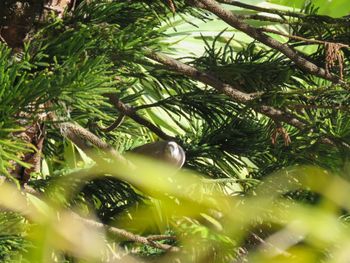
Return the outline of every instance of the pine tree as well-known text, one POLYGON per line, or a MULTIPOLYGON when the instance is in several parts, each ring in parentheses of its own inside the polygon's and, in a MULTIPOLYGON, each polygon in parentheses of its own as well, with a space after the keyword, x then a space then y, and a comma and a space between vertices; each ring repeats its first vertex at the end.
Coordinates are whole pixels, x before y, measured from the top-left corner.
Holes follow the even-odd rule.
MULTIPOLYGON (((53 199, 60 198, 63 189, 51 189, 56 181, 63 181, 67 188, 83 183, 82 190, 64 203, 68 207, 81 207, 88 214, 94 210, 100 221, 106 225, 121 218, 136 206, 149 202, 149 197, 127 182, 104 176, 81 182, 70 178, 71 174, 94 169, 94 161, 104 158, 106 153, 120 160, 124 160, 123 154, 138 146, 160 140, 177 142, 186 152, 185 168, 199 172, 224 193, 244 195, 251 192, 261 179, 274 172, 296 165, 315 165, 340 174, 345 168, 350 152, 349 83, 349 18, 320 15, 316 7, 308 4, 298 12, 263 7, 227 0, 112 1, 108 0, 62 1, 28 1, 2 1, 0 5, 0 98, 1 104, 0 171, 4 178, 29 191, 44 193, 53 199), (200 51, 178 48, 182 41, 192 41, 200 51), (212 35, 200 31, 206 24, 212 25, 212 35), (92 154, 91 149, 99 151, 92 154), (191 30, 193 36, 187 36, 191 30)), ((13 229, 0 245, 4 262, 13 253, 22 253, 30 244, 19 234, 28 230, 13 229)), ((159 254, 164 248, 145 241, 144 254, 159 254)), ((138 235, 163 234, 167 229, 140 229, 134 230, 138 235)), ((22 226, 24 218, 8 213, 3 213, 4 222, 16 222, 22 226)), ((3 230, 7 224, 1 224, 3 230)))

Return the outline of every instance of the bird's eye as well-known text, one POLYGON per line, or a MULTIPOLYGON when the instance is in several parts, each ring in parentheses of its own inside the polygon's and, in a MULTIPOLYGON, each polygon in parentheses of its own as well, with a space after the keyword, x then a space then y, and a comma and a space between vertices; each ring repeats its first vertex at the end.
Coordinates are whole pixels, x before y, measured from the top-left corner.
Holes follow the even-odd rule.
POLYGON ((170 143, 169 141, 165 148, 165 151, 167 155, 172 156, 176 156, 176 155, 178 151, 178 147, 176 143, 171 141, 170 143))
POLYGON ((185 154, 184 150, 175 142, 171 141, 167 143, 164 149, 164 156, 165 158, 168 162, 173 164, 180 168, 181 168, 185 161, 185 154))
POLYGON ((171 151, 175 150, 175 149, 177 145, 173 142, 170 142, 167 144, 167 148, 171 151))

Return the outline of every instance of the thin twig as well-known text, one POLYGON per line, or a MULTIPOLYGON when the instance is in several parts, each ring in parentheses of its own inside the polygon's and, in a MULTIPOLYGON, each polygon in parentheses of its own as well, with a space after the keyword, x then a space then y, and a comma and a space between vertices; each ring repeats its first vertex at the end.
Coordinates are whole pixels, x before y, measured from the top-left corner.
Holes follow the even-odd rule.
POLYGON ((168 240, 177 240, 177 237, 176 236, 162 235, 150 235, 152 236, 148 236, 147 239, 150 241, 168 240))
POLYGON ((325 105, 307 104, 291 104, 293 105, 288 105, 288 109, 294 110, 309 109, 328 109, 335 110, 348 111, 350 110, 350 106, 344 105, 325 105))
POLYGON ((324 45, 327 43, 331 43, 339 45, 342 48, 349 48, 349 45, 344 44, 342 43, 338 43, 325 41, 314 39, 308 39, 300 36, 294 35, 286 34, 277 30, 266 28, 261 28, 260 30, 267 33, 271 33, 287 37, 287 38, 301 41, 313 44, 319 44, 324 45))
POLYGON ((107 133, 112 131, 118 128, 123 122, 125 118, 125 115, 124 114, 120 114, 116 120, 110 125, 108 127, 104 127, 98 126, 98 129, 102 131, 103 132, 107 133))
POLYGON ((279 18, 268 16, 261 15, 257 14, 251 14, 247 15, 237 15, 239 18, 247 20, 255 20, 271 22, 283 24, 289 24, 291 23, 287 20, 279 18))
POLYGON ((167 134, 148 120, 142 117, 131 107, 123 103, 116 95, 117 94, 109 93, 104 95, 109 98, 111 104, 123 114, 129 117, 135 121, 136 122, 144 126, 150 130, 154 133, 159 137, 165 140, 176 140, 175 138, 167 134))
MULTIPOLYGON (((304 20, 295 20, 297 19, 291 20, 294 18, 284 19, 271 16, 256 14, 248 14, 240 15, 242 14, 237 14, 237 15, 240 19, 249 20, 255 20, 264 21, 282 24, 291 25, 308 26, 310 27, 312 23, 311 21, 308 22, 307 20, 303 21, 304 20)), ((335 27, 341 27, 348 26, 350 25, 350 21, 340 21, 342 22, 346 22, 345 25, 339 24, 335 23, 337 22, 332 23, 328 23, 328 25, 335 27)))
MULTIPOLYGON (((73 215, 78 218, 78 219, 83 221, 89 225, 94 227, 107 229, 109 232, 125 238, 131 241, 151 246, 155 248, 156 248, 167 251, 176 252, 180 251, 179 247, 173 246, 166 244, 159 243, 154 240, 152 240, 152 236, 148 237, 144 237, 130 232, 123 229, 118 228, 106 225, 103 224, 90 219, 83 218, 78 215, 74 213, 73 215)), ((169 236, 164 236, 163 240, 167 238, 169 238, 169 236)))
POLYGON ((139 105, 135 107, 134 108, 135 111, 138 111, 143 109, 147 109, 155 107, 158 107, 164 104, 162 103, 168 99, 168 98, 165 99, 161 100, 154 103, 139 105))

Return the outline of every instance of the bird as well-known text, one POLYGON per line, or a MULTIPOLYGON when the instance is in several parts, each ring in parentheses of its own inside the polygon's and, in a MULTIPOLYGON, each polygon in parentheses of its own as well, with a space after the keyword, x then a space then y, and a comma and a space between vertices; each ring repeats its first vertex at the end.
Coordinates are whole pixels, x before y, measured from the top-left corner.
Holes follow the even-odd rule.
POLYGON ((157 142, 148 143, 138 147, 134 148, 131 152, 137 154, 152 158, 158 160, 163 161, 180 169, 185 162, 186 156, 185 152, 181 146, 174 141, 155 141, 157 142))

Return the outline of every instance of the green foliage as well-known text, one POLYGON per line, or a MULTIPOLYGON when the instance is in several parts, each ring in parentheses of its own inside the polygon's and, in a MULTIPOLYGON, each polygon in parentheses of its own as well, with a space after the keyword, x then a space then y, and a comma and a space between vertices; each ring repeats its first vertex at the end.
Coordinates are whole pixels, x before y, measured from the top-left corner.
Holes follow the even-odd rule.
POLYGON ((283 57, 274 57, 270 50, 268 52, 258 49, 254 43, 252 43, 242 50, 235 50, 231 45, 231 41, 234 37, 226 43, 224 47, 217 47, 218 45, 217 41, 221 34, 220 34, 212 41, 212 45, 206 41, 206 50, 202 57, 198 58, 194 63, 197 66, 213 73, 226 83, 233 85, 239 84, 245 92, 264 91, 275 92, 281 89, 281 85, 287 85, 290 80, 292 74, 292 70, 283 57))
MULTIPOLYGON (((86 182, 102 178, 107 174, 115 179, 127 181, 152 200, 143 206, 136 206, 115 220, 113 225, 125 229, 142 229, 141 233, 157 233, 155 229, 169 229, 162 232, 166 235, 176 235, 177 242, 165 239, 159 243, 180 246, 182 251, 165 253, 157 249, 131 242, 122 242, 123 246, 128 248, 129 253, 144 257, 149 255, 159 262, 227 262, 243 258, 255 262, 295 262, 333 262, 334 258, 341 260, 349 238, 349 227, 343 222, 347 217, 349 185, 345 180, 322 169, 311 167, 296 167, 285 170, 266 178, 255 190, 255 195, 237 196, 224 195, 221 189, 210 187, 201 176, 187 172, 175 171, 163 164, 132 157, 127 159, 136 166, 120 163, 99 163, 97 167, 68 175, 75 184, 67 183, 67 178, 63 177, 54 182, 55 188, 64 188, 63 196, 68 199, 86 182), (319 194, 318 202, 313 204, 288 197, 288 193, 307 190, 319 194), (248 242, 260 242, 258 247, 245 256, 241 247, 248 242), (265 243, 254 239, 263 230, 270 234, 265 243)), ((42 201, 30 195, 24 196, 10 185, 4 183, 1 187, 0 198, 3 207, 21 214, 31 223, 24 225, 23 218, 13 213, 4 214, 1 226, 5 228, 4 235, 22 232, 22 238, 12 243, 6 238, 10 244, 8 256, 13 253, 20 262, 65 262, 69 259, 87 262, 105 262, 117 257, 124 261, 131 260, 130 256, 114 245, 121 239, 111 233, 107 236, 81 218, 65 209, 65 201, 57 199, 58 195, 46 196, 42 201), (8 199, 8 194, 12 194, 12 200, 8 199)), ((74 207, 87 216, 83 209, 74 207)), ((94 213, 92 208, 88 214, 94 213)))
MULTIPOLYGON (((1 203, 7 210, 0 213, 0 262, 109 262, 119 259, 127 261, 131 255, 163 262, 228 262, 246 257, 249 262, 341 262, 349 241, 348 226, 343 223, 348 217, 348 183, 338 177, 327 174, 324 169, 347 178, 346 166, 349 158, 350 122, 348 114, 350 98, 346 87, 326 81, 304 72, 282 54, 255 41, 211 15, 190 6, 184 1, 83 1, 61 19, 51 13, 46 24, 39 24, 19 54, 0 42, 0 174, 10 177, 15 163, 28 167, 23 160, 24 154, 38 150, 19 135, 44 115, 53 112, 57 120, 45 120, 45 142, 42 157, 45 168, 30 181, 30 185, 42 194, 42 201, 31 195, 24 196, 11 186, 4 184, 0 192, 1 203), (108 160, 96 164, 75 144, 62 136, 56 121, 77 122, 122 153, 147 142, 158 140, 159 136, 129 117, 115 130, 105 134, 99 127, 107 127, 121 114, 106 98, 106 93, 113 93, 138 114, 175 138, 187 152, 186 168, 201 173, 195 177, 192 172, 174 171, 159 164, 131 158, 136 164, 136 169, 108 160), (263 92, 262 97, 245 105, 236 102, 216 90, 153 61, 147 57, 148 50, 166 53, 247 93, 263 92), (174 235, 177 239, 165 238, 156 243, 180 246, 181 251, 173 256, 164 250, 128 240, 86 225, 71 214, 70 209, 78 211, 81 215, 143 235, 174 235), (306 125, 303 130, 256 113, 262 105, 274 107, 294 116, 306 125), (245 255, 245 250, 254 240, 255 229, 266 237, 303 235, 303 240, 292 244, 271 239, 274 249, 263 243, 245 255), (276 128, 282 128, 290 139, 290 143, 281 135, 275 139, 276 128), (333 145, 321 144, 324 138, 332 139, 333 145), (322 168, 285 168, 315 165, 322 168), (171 12, 171 2, 176 6, 176 15, 171 12)), ((339 17, 345 14, 346 8, 337 8, 343 1, 305 3, 301 1, 268 1, 303 8, 296 16, 288 16, 290 9, 282 15, 272 16, 282 20, 281 26, 272 21, 242 20, 256 27, 266 26, 303 38, 349 44, 349 19, 339 17)), ((325 46, 296 39, 270 35, 292 47, 320 67, 325 65, 325 46)), ((349 81, 350 51, 343 47, 344 83, 349 81)), ((237 15, 256 15, 261 13, 224 5, 237 15)), ((262 1, 247 1, 254 4, 271 7, 262 1)), ((339 65, 330 70, 339 75, 339 65)))
POLYGON ((1 262, 12 262, 18 255, 26 252, 30 248, 30 244, 25 240, 25 236, 28 230, 28 226, 26 225, 26 221, 24 217, 17 214, 17 213, 7 211, 2 211, 0 215, 0 224, 1 228, 0 243, 1 250, 0 254, 0 258, 1 262))
POLYGON ((312 3, 313 5, 317 6, 320 14, 325 15, 332 17, 339 17, 343 16, 348 15, 350 9, 348 5, 346 0, 329 1, 325 0, 306 0, 308 1, 302 0, 295 1, 281 0, 269 0, 269 2, 289 6, 296 8, 302 8, 306 4, 312 3))

